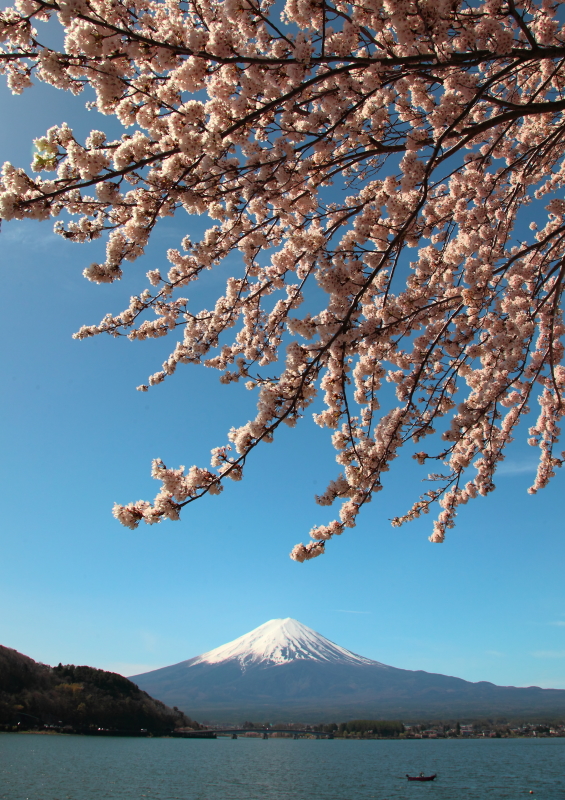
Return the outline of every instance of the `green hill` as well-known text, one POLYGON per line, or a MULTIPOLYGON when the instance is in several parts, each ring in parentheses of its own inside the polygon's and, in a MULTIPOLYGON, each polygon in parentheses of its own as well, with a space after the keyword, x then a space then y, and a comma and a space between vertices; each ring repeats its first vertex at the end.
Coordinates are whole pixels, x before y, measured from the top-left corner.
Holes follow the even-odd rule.
POLYGON ((172 709, 151 697, 134 683, 118 674, 85 666, 63 665, 52 667, 38 663, 14 650, 0 645, 0 726, 6 729, 28 729, 51 725, 84 732, 95 731, 147 732, 161 735, 180 727, 199 729, 199 725, 177 709, 172 709))

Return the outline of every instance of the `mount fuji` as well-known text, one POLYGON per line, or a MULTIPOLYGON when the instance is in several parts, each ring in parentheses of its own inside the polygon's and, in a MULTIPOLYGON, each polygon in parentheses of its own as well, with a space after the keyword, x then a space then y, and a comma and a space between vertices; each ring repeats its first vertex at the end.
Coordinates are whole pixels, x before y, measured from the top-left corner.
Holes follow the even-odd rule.
POLYGON ((547 717, 565 715, 565 690, 502 687, 486 682, 473 683, 445 675, 395 668, 353 653, 335 644, 296 620, 289 618, 271 620, 235 640, 203 654, 177 664, 130 677, 146 692, 171 706, 175 706, 195 717, 210 722, 241 723, 245 718, 260 721, 301 721, 326 722, 357 718, 420 719, 490 716, 523 717, 547 717))

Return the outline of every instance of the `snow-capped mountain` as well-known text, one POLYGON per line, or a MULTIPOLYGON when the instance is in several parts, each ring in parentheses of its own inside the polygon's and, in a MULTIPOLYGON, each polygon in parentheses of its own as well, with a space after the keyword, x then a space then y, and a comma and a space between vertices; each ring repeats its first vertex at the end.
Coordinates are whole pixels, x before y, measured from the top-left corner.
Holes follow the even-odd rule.
POLYGON ((191 666, 202 663, 215 664, 235 660, 244 668, 253 665, 279 665, 301 660, 365 665, 377 663, 349 651, 335 644, 298 621, 291 618, 270 620, 252 631, 226 644, 192 659, 191 666))
POLYGON ((473 683, 445 675, 399 669, 363 657, 335 644, 298 621, 289 618, 269 621, 247 634, 208 652, 177 664, 132 677, 139 687, 170 706, 176 706, 200 721, 241 723, 245 720, 268 721, 330 722, 358 718, 402 719, 407 720, 489 716, 536 717, 565 715, 565 690, 501 687, 485 682, 473 683))

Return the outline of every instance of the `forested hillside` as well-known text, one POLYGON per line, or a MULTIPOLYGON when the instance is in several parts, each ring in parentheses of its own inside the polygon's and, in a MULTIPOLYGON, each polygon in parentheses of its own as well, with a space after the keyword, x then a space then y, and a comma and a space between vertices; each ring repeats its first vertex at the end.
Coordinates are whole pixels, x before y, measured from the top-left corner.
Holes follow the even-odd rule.
POLYGON ((172 709, 140 690, 136 684, 118 674, 86 666, 62 665, 52 667, 39 663, 12 649, 0 646, 0 726, 7 727, 17 726, 26 729, 51 725, 85 731, 102 729, 138 732, 144 730, 162 735, 178 727, 200 728, 198 724, 176 709, 172 709))

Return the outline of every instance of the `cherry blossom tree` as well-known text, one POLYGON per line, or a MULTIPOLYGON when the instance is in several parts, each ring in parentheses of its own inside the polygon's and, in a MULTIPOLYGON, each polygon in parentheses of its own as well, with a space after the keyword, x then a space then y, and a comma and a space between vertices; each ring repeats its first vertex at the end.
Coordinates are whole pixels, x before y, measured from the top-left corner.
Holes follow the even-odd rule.
POLYGON ((154 501, 115 505, 114 516, 127 527, 178 519, 182 508, 205 494, 219 494, 226 479, 241 480, 246 459, 260 442, 271 442, 280 423, 294 427, 321 392, 314 420, 330 431, 340 471, 317 501, 322 507, 341 502, 336 519, 311 530, 311 543, 296 546, 290 556, 300 562, 323 553, 326 540, 354 526, 361 507, 369 502, 404 444, 420 464, 442 462, 433 484, 394 525, 410 520, 440 505, 430 541, 442 542, 460 504, 493 491, 495 472, 532 401, 541 406, 528 443, 539 448, 540 462, 531 493, 544 488, 565 456, 556 452, 565 386, 561 300, 565 274, 565 38, 557 1, 541 0, 287 0, 283 8, 265 0, 21 0, 0 15, 0 65, 14 94, 39 81, 78 95, 87 88, 92 108, 117 118, 127 132, 117 141, 94 129, 82 143, 65 122, 38 138, 31 172, 4 163, 0 187, 0 216, 6 220, 57 218, 55 232, 76 243, 106 237, 106 262, 87 266, 83 275, 99 284, 119 280, 124 264, 140 257, 159 219, 178 213, 206 214, 211 222, 199 242, 187 237, 167 251, 168 270, 150 269, 147 284, 125 310, 79 330, 77 340, 104 333, 136 340, 172 335, 177 340, 168 359, 140 391, 169 379, 180 364, 200 364, 220 370, 222 384, 241 380, 258 395, 256 417, 227 433, 228 443, 213 449, 210 467, 170 468, 157 459, 152 470, 162 487, 154 501), (194 308, 181 293, 234 253, 239 264, 212 309, 194 308), (60 25, 65 43, 59 51, 42 42, 41 33, 60 25), (430 437, 431 453, 411 446, 430 437))

